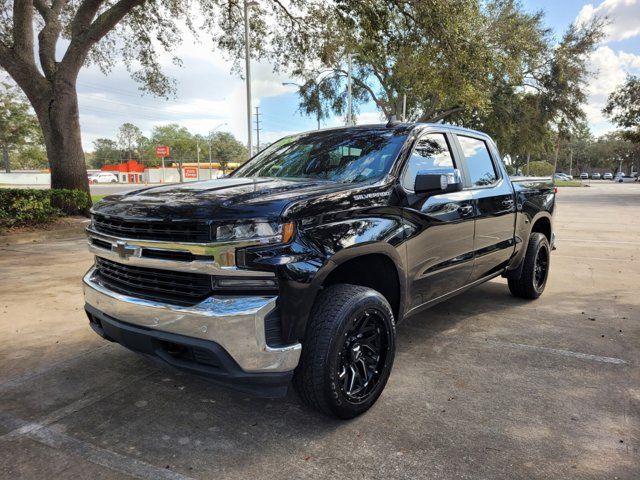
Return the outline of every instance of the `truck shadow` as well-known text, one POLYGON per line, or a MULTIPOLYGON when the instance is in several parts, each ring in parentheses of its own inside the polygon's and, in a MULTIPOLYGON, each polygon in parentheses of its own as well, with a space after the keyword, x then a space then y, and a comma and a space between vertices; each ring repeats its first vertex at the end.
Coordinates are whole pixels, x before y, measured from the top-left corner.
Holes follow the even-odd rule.
MULTIPOLYGON (((318 462, 324 462, 323 475, 346 472, 335 459, 358 465, 359 472, 366 478, 375 477, 380 459, 396 462, 389 452, 401 451, 411 444, 418 451, 433 448, 433 455, 456 455, 459 447, 441 438, 453 438, 481 457, 485 452, 475 445, 489 444, 505 449, 503 453, 516 463, 520 455, 514 432, 542 431, 539 438, 525 441, 529 448, 540 449, 557 434, 552 415, 534 411, 528 416, 509 419, 491 417, 491 408, 484 414, 471 405, 460 411, 458 423, 449 423, 439 415, 440 409, 430 410, 424 407, 446 393, 430 391, 421 383, 404 385, 407 376, 428 375, 431 368, 443 369, 431 347, 443 344, 438 335, 457 329, 457 338, 462 341, 471 327, 483 333, 486 324, 474 325, 475 318, 531 316, 552 308, 575 313, 593 303, 589 295, 575 296, 566 305, 559 294, 532 303, 511 297, 504 281, 495 280, 407 319, 398 329, 398 351, 410 350, 427 363, 416 366, 405 358, 399 358, 390 387, 370 412, 350 422, 325 417, 301 405, 293 390, 283 399, 252 398, 145 359, 116 345, 33 379, 3 392, 2 409, 26 420, 38 422, 41 417, 59 419, 47 427, 100 448, 199 478, 240 477, 240 472, 259 471, 264 477, 293 472, 299 477, 318 475, 318 462), (69 403, 81 401, 86 392, 97 400, 78 409, 68 409, 69 403), (480 422, 502 425, 491 433, 472 426, 480 422), (108 379, 101 381, 99 371, 111 370, 108 379)), ((467 388, 482 396, 490 384, 496 398, 512 397, 516 403, 526 402, 526 395, 505 385, 484 383, 487 379, 475 379, 468 365, 459 365, 459 375, 465 377, 467 388)), ((441 374, 439 388, 445 391, 454 389, 454 381, 447 374, 441 374)), ((560 449, 545 460, 560 464, 570 452, 560 449)), ((601 402, 597 390, 586 390, 589 396, 579 399, 587 404, 601 402)), ((634 307, 617 300, 614 306, 620 311, 634 307)), ((606 420, 616 425, 617 419, 611 414, 606 420)), ((546 396, 539 401, 552 402, 546 396)))

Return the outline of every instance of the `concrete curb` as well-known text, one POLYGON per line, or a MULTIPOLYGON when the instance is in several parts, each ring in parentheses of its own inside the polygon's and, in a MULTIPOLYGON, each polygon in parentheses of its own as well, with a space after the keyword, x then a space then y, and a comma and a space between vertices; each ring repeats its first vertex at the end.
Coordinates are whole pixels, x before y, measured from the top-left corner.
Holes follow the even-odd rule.
POLYGON ((25 231, 14 233, 0 234, 0 245, 4 246, 36 243, 58 239, 63 239, 80 238, 84 236, 85 229, 88 225, 89 219, 84 217, 69 217, 52 224, 44 226, 40 229, 29 231, 25 231))

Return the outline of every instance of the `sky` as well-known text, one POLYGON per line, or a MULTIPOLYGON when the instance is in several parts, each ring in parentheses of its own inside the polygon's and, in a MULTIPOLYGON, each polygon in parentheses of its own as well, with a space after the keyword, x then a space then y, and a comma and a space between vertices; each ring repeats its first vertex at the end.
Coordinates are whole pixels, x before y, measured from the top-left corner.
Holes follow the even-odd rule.
MULTIPOLYGON (((177 80, 177 95, 168 101, 142 94, 123 66, 118 66, 105 77, 95 66, 81 70, 78 82, 78 89, 83 146, 88 151, 94 150, 92 143, 97 137, 115 138, 120 125, 126 122, 135 123, 148 136, 154 126, 176 122, 186 127, 193 133, 207 134, 212 129, 230 132, 243 142, 247 140, 245 85, 242 79, 231 73, 231 63, 208 45, 197 44, 187 39, 175 52, 183 61, 182 67, 170 65, 164 71, 177 80)), ((570 23, 586 21, 594 15, 607 15, 610 21, 606 37, 591 56, 589 63, 593 74, 588 86, 589 100, 585 108, 590 126, 596 136, 614 129, 601 112, 608 94, 623 81, 628 73, 640 75, 640 0, 609 0, 589 2, 582 0, 523 0, 524 7, 530 11, 544 10, 547 24, 558 39, 570 23)), ((261 131, 259 140, 271 142, 285 135, 317 128, 316 120, 299 114, 296 87, 282 85, 293 80, 285 74, 273 74, 271 66, 258 61, 252 63, 253 106, 260 106, 261 131)), ((357 123, 375 123, 383 121, 372 103, 361 107, 357 123)), ((343 118, 335 117, 323 122, 323 128, 343 124, 343 118)))

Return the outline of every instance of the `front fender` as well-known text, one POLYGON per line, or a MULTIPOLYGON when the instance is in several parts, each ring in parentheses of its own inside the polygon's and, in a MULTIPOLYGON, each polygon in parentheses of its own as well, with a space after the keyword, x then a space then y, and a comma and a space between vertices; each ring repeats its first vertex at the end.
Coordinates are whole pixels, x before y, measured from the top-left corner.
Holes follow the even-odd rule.
POLYGON ((402 245, 406 235, 407 226, 400 215, 376 217, 371 216, 334 221, 326 224, 299 228, 294 240, 288 245, 248 248, 241 254, 239 264, 245 268, 274 271, 278 279, 280 292, 279 303, 281 317, 283 340, 288 342, 301 340, 304 336, 308 319, 315 299, 325 280, 336 268, 352 259, 371 254, 381 254, 387 256, 396 266, 401 284, 401 305, 404 305, 404 297, 406 277, 405 270, 405 257, 402 245))

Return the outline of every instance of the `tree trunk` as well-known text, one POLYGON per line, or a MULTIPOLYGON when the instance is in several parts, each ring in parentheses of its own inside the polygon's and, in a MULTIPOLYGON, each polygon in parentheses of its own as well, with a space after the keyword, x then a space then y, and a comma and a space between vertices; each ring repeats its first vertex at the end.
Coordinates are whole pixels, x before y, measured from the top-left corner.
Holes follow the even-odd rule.
POLYGON ((560 147, 561 140, 560 133, 558 133, 557 139, 555 147, 554 162, 554 175, 557 171, 558 159, 559 155, 560 147))
POLYGON ((9 151, 7 145, 2 145, 3 160, 6 173, 11 173, 11 170, 9 156, 9 151))
POLYGON ((60 81, 54 83, 51 95, 35 108, 43 132, 51 173, 51 188, 78 189, 90 194, 84 154, 81 141, 77 94, 74 85, 60 81))

